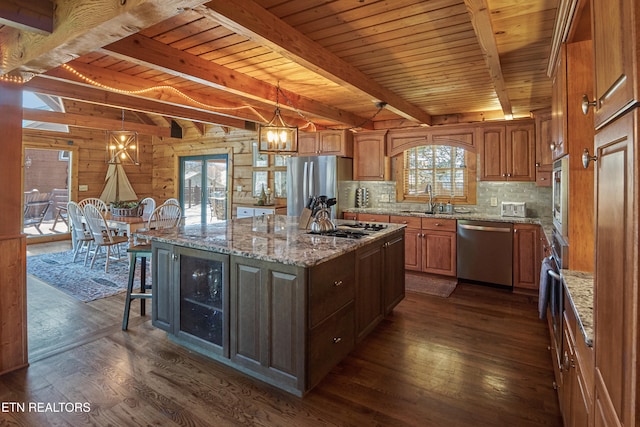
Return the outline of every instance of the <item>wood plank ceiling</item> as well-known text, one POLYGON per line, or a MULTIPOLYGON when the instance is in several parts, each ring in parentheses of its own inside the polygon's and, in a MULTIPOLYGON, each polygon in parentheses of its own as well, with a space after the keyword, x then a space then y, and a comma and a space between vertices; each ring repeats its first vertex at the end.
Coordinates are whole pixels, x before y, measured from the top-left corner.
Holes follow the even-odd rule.
POLYGON ((65 0, 13 0, 0 7, 0 74, 27 77, 26 89, 61 97, 77 103, 90 103, 145 113, 152 118, 141 121, 168 126, 168 118, 240 128, 272 118, 277 95, 285 119, 309 130, 316 128, 377 128, 424 125, 530 116, 530 111, 551 106, 551 81, 546 74, 558 0, 217 0, 206 2, 194 0, 107 0, 100 2, 65 0))

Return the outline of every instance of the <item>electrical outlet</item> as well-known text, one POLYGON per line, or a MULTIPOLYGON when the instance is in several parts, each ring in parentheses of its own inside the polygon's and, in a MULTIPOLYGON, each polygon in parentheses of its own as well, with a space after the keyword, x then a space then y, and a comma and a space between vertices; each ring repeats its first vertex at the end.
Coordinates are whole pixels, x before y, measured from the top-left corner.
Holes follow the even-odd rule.
POLYGON ((493 207, 496 207, 498 204, 497 197, 491 197, 490 201, 490 205, 493 207))
POLYGON ((78 189, 80 190, 78 191, 84 192, 88 191, 88 185, 79 185, 78 189))

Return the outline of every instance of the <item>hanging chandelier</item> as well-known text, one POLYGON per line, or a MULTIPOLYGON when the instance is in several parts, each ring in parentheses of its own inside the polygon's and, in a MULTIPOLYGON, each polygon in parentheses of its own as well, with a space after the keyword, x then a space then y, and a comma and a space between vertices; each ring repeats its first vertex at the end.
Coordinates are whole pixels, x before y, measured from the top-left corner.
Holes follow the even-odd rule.
POLYGON ((273 154, 284 155, 297 153, 298 131, 298 126, 290 126, 285 122, 280 113, 279 104, 279 95, 280 89, 278 84, 276 95, 276 106, 273 118, 265 125, 259 125, 258 134, 258 149, 260 153, 267 154, 273 154))
POLYGON ((122 110, 122 129, 114 131, 107 131, 107 142, 106 147, 107 163, 124 163, 129 162, 139 166, 138 156, 139 152, 138 143, 138 136, 136 131, 126 131, 124 128, 124 110, 122 110))

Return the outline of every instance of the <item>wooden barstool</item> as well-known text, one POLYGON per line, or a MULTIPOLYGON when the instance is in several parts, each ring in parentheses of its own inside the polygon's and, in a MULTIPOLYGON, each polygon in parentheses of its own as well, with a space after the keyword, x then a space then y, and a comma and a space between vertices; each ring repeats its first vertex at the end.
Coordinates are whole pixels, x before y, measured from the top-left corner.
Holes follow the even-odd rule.
POLYGON ((129 247, 127 250, 131 257, 126 299, 122 326, 122 330, 127 330, 131 303, 132 300, 137 299, 141 299, 141 316, 145 316, 145 299, 152 299, 152 294, 146 291, 151 289, 151 285, 146 285, 146 272, 147 258, 151 258, 152 253, 151 248, 151 244, 141 244, 129 247), (135 274, 135 270, 138 257, 141 260, 140 265, 141 269, 140 280, 140 291, 137 293, 133 293, 133 289, 135 274))

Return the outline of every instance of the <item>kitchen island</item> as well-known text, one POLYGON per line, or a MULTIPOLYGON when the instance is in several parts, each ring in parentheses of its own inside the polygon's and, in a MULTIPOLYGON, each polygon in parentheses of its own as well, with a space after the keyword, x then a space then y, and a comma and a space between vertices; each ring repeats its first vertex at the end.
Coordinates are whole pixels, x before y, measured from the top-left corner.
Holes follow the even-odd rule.
MULTIPOLYGON (((291 393, 302 396, 314 386, 362 340, 404 297, 404 225, 388 224, 381 230, 367 233, 358 239, 310 234, 298 228, 298 217, 268 215, 211 224, 187 226, 172 230, 155 230, 136 234, 152 241, 153 295, 152 325, 167 331, 172 340, 291 393)), ((353 221, 338 220, 339 227, 347 229, 353 221)))

